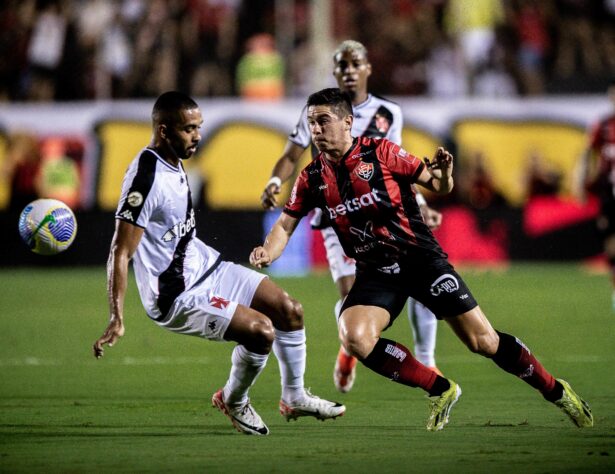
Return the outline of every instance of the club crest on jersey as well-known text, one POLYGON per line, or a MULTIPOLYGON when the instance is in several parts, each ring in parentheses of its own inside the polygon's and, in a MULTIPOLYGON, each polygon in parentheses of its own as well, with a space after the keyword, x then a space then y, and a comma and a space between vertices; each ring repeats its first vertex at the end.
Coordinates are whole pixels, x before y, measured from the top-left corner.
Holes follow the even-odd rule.
POLYGON ((444 292, 449 293, 453 293, 459 289, 459 283, 456 277, 450 274, 444 274, 438 278, 431 284, 430 291, 433 296, 437 296, 444 292))
POLYGON ((177 238, 181 238, 187 235, 195 228, 196 222, 195 216, 194 209, 190 209, 190 214, 186 221, 175 224, 172 228, 168 229, 162 237, 163 242, 169 242, 177 238))
POLYGON ((361 162, 355 169, 355 174, 360 178, 366 181, 370 180, 374 173, 374 164, 370 163, 361 162))

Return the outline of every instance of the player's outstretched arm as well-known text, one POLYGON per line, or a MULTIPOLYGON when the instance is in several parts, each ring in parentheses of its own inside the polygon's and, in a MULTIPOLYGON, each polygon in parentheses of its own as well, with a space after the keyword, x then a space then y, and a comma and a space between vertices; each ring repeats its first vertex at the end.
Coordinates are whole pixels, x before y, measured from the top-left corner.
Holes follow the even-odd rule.
POLYGON ((267 267, 281 255, 298 224, 299 220, 283 212, 274 224, 266 238, 264 244, 253 249, 250 255, 249 260, 251 265, 258 268, 267 267))
POLYGON ((425 168, 418 178, 416 183, 434 192, 440 194, 447 194, 452 190, 454 184, 452 175, 453 169, 453 155, 442 147, 438 147, 432 160, 425 158, 425 168))
POLYGON ((128 265, 143 235, 143 229, 139 227, 120 220, 116 220, 116 226, 107 263, 107 289, 110 314, 109 323, 102 336, 96 340, 93 346, 94 357, 99 358, 104 355, 104 345, 113 346, 118 339, 123 336, 125 331, 123 321, 123 308, 128 276, 128 265))
POLYGON ((271 210, 278 206, 277 196, 281 190, 281 185, 293 176, 301 156, 305 149, 291 141, 287 141, 285 148, 282 155, 276 163, 272 171, 271 178, 265 186, 264 190, 261 196, 261 203, 264 209, 271 210))

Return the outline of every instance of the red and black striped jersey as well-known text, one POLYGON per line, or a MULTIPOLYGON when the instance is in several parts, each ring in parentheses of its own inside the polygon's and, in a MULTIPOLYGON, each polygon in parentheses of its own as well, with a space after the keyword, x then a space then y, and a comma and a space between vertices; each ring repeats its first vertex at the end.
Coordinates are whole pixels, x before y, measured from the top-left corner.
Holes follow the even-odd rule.
POLYGON ((611 200, 615 199, 615 115, 610 115, 596 124, 590 134, 590 148, 599 156, 598 173, 596 181, 597 189, 596 189, 602 198, 611 200))
POLYGON ((393 264, 405 257, 430 256, 447 257, 423 220, 411 186, 426 166, 420 159, 408 153, 401 147, 386 139, 361 137, 354 139, 352 147, 339 162, 333 163, 320 154, 301 172, 296 181, 283 212, 299 219, 315 208, 320 208, 329 219, 347 255, 367 264, 382 267, 393 264))

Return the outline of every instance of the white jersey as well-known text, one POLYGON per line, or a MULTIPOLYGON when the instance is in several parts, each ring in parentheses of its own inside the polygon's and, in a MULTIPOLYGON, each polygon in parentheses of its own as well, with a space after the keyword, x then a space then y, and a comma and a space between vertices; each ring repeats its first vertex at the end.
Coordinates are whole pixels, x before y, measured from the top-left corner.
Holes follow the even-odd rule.
MULTIPOLYGON (((351 132, 354 137, 361 136, 385 138, 401 146, 401 134, 403 126, 402 112, 399 106, 393 102, 375 95, 368 94, 368 98, 362 103, 357 105, 353 105, 353 111, 354 119, 351 132)), ((304 149, 311 145, 311 135, 309 129, 307 118, 307 105, 302 111, 300 119, 296 126, 287 139, 304 149)))
POLYGON ((220 262, 219 253, 195 237, 195 216, 186 174, 181 164, 177 167, 172 166, 153 150, 145 147, 131 163, 123 180, 121 196, 115 217, 143 228, 144 232, 133 259, 133 265, 138 288, 143 305, 148 315, 156 321, 166 315, 177 296, 204 280, 220 262))

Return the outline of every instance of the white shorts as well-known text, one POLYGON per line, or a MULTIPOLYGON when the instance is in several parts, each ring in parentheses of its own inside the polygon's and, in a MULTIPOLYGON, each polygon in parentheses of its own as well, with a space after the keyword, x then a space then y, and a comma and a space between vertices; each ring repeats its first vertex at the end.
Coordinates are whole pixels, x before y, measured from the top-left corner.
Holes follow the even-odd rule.
POLYGON ((166 318, 155 322, 162 327, 177 333, 196 336, 215 341, 224 341, 224 335, 236 310, 238 303, 247 307, 251 305, 254 295, 265 275, 231 262, 223 261, 203 282, 178 296, 171 307, 166 318))
POLYGON ((321 230, 330 270, 334 283, 344 276, 354 276, 356 271, 356 265, 355 260, 346 256, 335 232, 330 226, 321 230))

